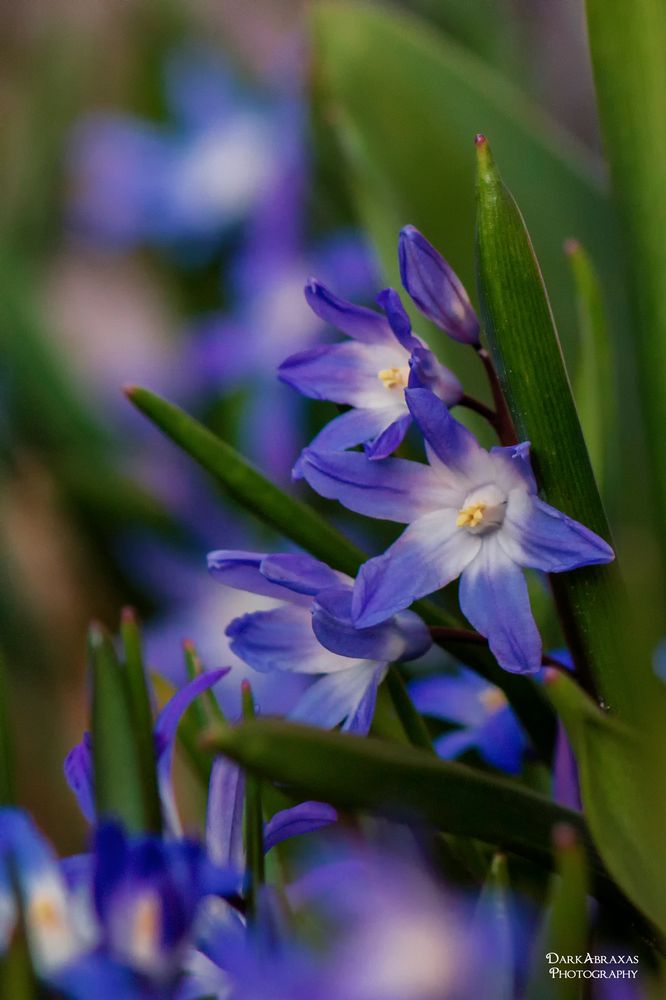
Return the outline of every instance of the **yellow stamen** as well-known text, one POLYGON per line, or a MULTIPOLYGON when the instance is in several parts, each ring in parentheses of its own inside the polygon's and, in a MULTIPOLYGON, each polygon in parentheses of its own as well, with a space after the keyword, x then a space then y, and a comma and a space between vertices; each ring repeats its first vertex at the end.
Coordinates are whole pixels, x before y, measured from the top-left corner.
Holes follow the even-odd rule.
POLYGON ((480 692, 479 699, 488 713, 493 713, 506 705, 507 701, 506 697, 500 689, 492 687, 480 692))
POLYGON ((477 527, 483 520, 484 512, 487 506, 485 502, 476 502, 469 506, 460 510, 456 522, 456 527, 477 527))
POLYGON ((406 388, 408 383, 408 370, 404 368, 395 367, 391 367, 379 371, 378 378, 387 389, 406 388))
POLYGON ((50 896, 44 895, 37 895, 30 901, 28 913, 28 921, 40 927, 47 929, 54 929, 60 926, 62 919, 62 915, 59 908, 54 900, 50 896))

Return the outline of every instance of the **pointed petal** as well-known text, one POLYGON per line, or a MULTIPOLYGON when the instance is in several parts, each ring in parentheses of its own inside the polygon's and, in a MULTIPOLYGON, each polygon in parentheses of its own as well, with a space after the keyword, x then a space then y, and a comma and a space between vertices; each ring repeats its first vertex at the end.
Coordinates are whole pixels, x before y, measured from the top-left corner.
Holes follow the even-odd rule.
POLYGON ((256 670, 263 672, 280 671, 306 673, 329 673, 348 669, 350 665, 349 659, 337 655, 324 648, 314 635, 310 610, 295 606, 285 605, 270 611, 250 613, 237 618, 227 627, 226 634, 231 640, 230 646, 233 652, 256 670))
POLYGON ((395 340, 386 317, 373 310, 358 306, 336 296, 324 285, 315 279, 309 279, 305 289, 305 297, 310 307, 320 319, 331 324, 354 339, 366 343, 379 343, 395 340))
POLYGON ((397 449, 402 442, 412 422, 411 414, 404 412, 396 419, 389 423, 379 435, 365 445, 364 451, 368 459, 375 461, 387 458, 397 449))
POLYGON ((446 504, 447 492, 436 475, 427 465, 402 459, 387 459, 380 462, 369 461, 365 455, 356 453, 324 454, 307 450, 303 454, 303 474, 308 483, 322 496, 338 500, 349 509, 367 516, 407 523, 428 512, 436 510, 446 504))
POLYGON ((376 684, 377 663, 362 662, 355 664, 348 660, 352 664, 349 668, 318 679, 303 696, 289 715, 291 720, 325 728, 333 728, 349 718, 353 718, 369 688, 376 684))
POLYGON ((354 589, 352 616, 357 627, 367 627, 383 621, 391 615, 406 608, 415 600, 435 592, 458 577, 476 556, 481 546, 480 538, 456 527, 457 509, 444 509, 425 515, 412 523, 385 553, 366 562, 361 568, 354 589))
POLYGON ((531 673, 540 670, 542 650, 540 636, 532 615, 525 579, 522 570, 506 554, 496 537, 499 532, 494 536, 486 536, 476 557, 463 573, 459 591, 460 607, 469 622, 488 639, 489 645, 499 664, 510 672, 531 673))
POLYGON ((376 300, 385 312, 391 328, 395 336, 405 349, 411 353, 414 349, 423 346, 421 341, 412 332, 411 321, 403 305, 398 292, 391 288, 387 288, 378 294, 376 300))
MULTIPOLYGON (((366 409, 351 409, 335 418, 321 430, 313 440, 306 451, 322 452, 337 452, 375 439, 394 423, 400 411, 399 407, 391 406, 386 408, 366 409)), ((299 473, 300 459, 295 471, 297 478, 301 478, 303 473, 299 473)), ((410 421, 411 417, 406 413, 410 421)))
POLYGON ((399 257, 401 277, 404 286, 421 311, 433 322, 453 338, 463 343, 479 344, 479 323, 464 287, 449 264, 424 236, 414 226, 407 226, 401 231, 399 245, 399 257))
POLYGON ((247 592, 307 606, 310 602, 307 598, 268 580, 261 572, 262 562, 268 558, 268 554, 233 550, 217 550, 208 554, 207 561, 210 574, 219 582, 227 586, 247 592))
POLYGON ((529 494, 537 493, 537 486, 531 464, 530 453, 531 446, 529 442, 522 442, 518 444, 506 447, 497 446, 490 449, 494 467, 497 473, 496 483, 508 493, 517 486, 523 486, 529 494))
POLYGON ((69 752, 64 763, 64 770, 66 781, 77 800, 80 809, 87 821, 92 824, 95 820, 95 807, 93 783, 93 770, 91 740, 91 733, 85 732, 82 741, 69 752))
POLYGON ((306 801, 291 808, 279 811, 266 823, 264 831, 264 849, 267 853, 273 847, 287 839, 304 834, 314 832, 324 828, 336 822, 338 818, 337 811, 329 804, 313 801, 306 801))
POLYGON ((477 731, 477 747, 481 756, 492 766, 509 774, 518 774, 522 771, 523 760, 527 746, 527 740, 512 710, 506 705, 490 714, 486 721, 477 731))
POLYGON ((479 726, 484 720, 487 714, 481 697, 492 687, 486 681, 466 669, 455 674, 433 676, 413 681, 409 686, 410 695, 417 710, 423 714, 467 726, 479 726))
POLYGON ((393 337, 392 343, 376 345, 363 344, 353 341, 322 345, 295 354, 285 360, 278 369, 279 378, 309 398, 324 400, 365 408, 385 406, 394 390, 388 390, 378 376, 383 369, 394 367, 400 368, 407 365, 409 356, 393 337))
POLYGON ((463 488, 469 488, 470 483, 480 485, 492 476, 492 464, 488 453, 481 447, 472 433, 465 427, 451 416, 444 402, 427 389, 409 388, 404 392, 409 409, 420 428, 432 454, 444 467, 444 471, 459 481, 463 488))
POLYGON ((351 618, 352 588, 332 588, 320 593, 313 607, 312 627, 317 639, 328 649, 345 656, 371 660, 394 662, 414 659, 424 654, 432 644, 429 630, 417 614, 408 611, 402 612, 371 628, 356 628, 351 618))
POLYGON ((351 581, 346 575, 333 570, 327 565, 314 557, 304 553, 286 553, 265 556, 261 564, 261 573, 269 581, 296 593, 313 596, 322 590, 351 581))
POLYGON ((475 747, 475 739, 476 735, 475 730, 471 729, 457 729, 446 733, 436 739, 434 745, 437 754, 444 759, 454 759, 471 749, 475 747))
POLYGON ((534 496, 517 489, 509 494, 505 521, 499 533, 500 543, 510 558, 520 565, 548 572, 561 572, 587 565, 606 563, 614 559, 613 550, 604 540, 581 524, 534 496))
POLYGON ((409 387, 429 389, 433 393, 449 407, 453 406, 460 402, 463 394, 462 386, 459 380, 450 370, 440 363, 429 349, 420 346, 413 351, 410 360, 410 372, 409 387))
POLYGON ((244 776, 242 770, 227 758, 218 757, 214 760, 211 771, 206 817, 206 845, 209 858, 216 864, 243 870, 245 863, 243 841, 244 776))

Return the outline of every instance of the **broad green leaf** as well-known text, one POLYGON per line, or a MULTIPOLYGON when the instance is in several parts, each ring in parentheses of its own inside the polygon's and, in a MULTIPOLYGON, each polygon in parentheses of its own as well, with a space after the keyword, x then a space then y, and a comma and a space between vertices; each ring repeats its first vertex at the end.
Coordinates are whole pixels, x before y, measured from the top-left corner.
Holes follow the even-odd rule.
POLYGON ((564 955, 586 953, 588 938, 588 876, 585 852, 573 829, 565 826, 555 830, 554 841, 557 874, 553 879, 546 916, 534 948, 533 969, 528 988, 526 1000, 578 1000, 583 997, 584 982, 580 980, 557 979, 550 976, 546 956, 548 952, 564 955))
POLYGON ((148 821, 148 827, 151 831, 160 832, 162 828, 161 807, 157 779, 155 746, 153 732, 154 725, 143 655, 140 632, 136 616, 132 610, 127 608, 122 612, 121 633, 124 655, 124 670, 127 692, 143 787, 143 794, 148 821))
POLYGON ((209 749, 226 754, 260 776, 287 785, 303 795, 344 808, 384 812, 416 820, 426 820, 444 832, 473 837, 550 866, 551 860, 550 834, 557 823, 568 822, 585 838, 585 826, 580 816, 506 779, 491 777, 464 765, 443 761, 424 751, 406 746, 270 720, 257 720, 237 726, 210 730, 205 739, 209 749))
MULTIPOLYGON (((606 286, 611 292, 614 312, 620 317, 622 291, 615 251, 617 242, 599 163, 539 107, 486 62, 415 17, 374 4, 351 2, 320 2, 312 10, 316 107, 324 123, 336 133, 362 221, 379 251, 386 279, 398 288, 397 237, 399 228, 408 222, 417 226, 438 246, 468 286, 472 286, 472 232, 474 221, 473 158, 470 140, 480 129, 492 135, 511 183, 524 206, 563 329, 574 330, 575 316, 567 267, 560 250, 565 238, 576 234, 599 262, 606 286)), ((470 387, 477 374, 471 355, 440 339, 439 345, 470 387)), ((573 339, 565 346, 575 348, 573 339)))
POLYGON ((13 762, 12 738, 10 726, 11 710, 9 702, 7 671, 4 656, 0 655, 0 806, 9 805, 15 802, 13 772, 13 762))
POLYGON ((571 679, 560 671, 549 671, 547 690, 564 723, 578 762, 585 815, 596 846, 613 878, 640 910, 664 933, 666 929, 666 856, 663 833, 666 829, 666 795, 661 764, 655 760, 648 743, 639 735, 602 713, 571 679))
MULTIPOLYGON (((551 308, 531 241, 516 203, 502 181, 484 137, 479 137, 477 184, 477 276, 485 336, 511 412, 519 440, 531 442, 534 467, 542 498, 608 540, 610 534, 574 403, 551 308)), ((606 701, 619 713, 628 711, 634 695, 635 679, 628 674, 621 653, 620 635, 623 598, 615 565, 588 567, 551 578, 565 633, 579 671, 587 684, 595 683, 606 701)))
MULTIPOLYGON (((642 385, 641 399, 647 419, 655 475, 660 491, 660 515, 666 546, 666 446, 663 439, 666 422, 666 218, 666 189, 663 176, 666 153, 666 5, 662 0, 587 0, 588 32, 601 119, 625 244, 633 312, 631 335, 637 353, 642 385)), ((647 498, 641 500, 645 510, 647 498)))
POLYGON ((92 718, 91 722, 95 800, 97 816, 104 818, 113 817, 123 822, 128 830, 135 832, 151 830, 154 819, 146 801, 141 769, 140 755, 125 677, 109 637, 100 626, 92 625, 89 639, 92 680, 92 718))
POLYGON ((603 485, 609 456, 609 439, 613 436, 610 430, 615 420, 615 391, 611 345, 608 326, 599 279, 590 257, 577 240, 568 240, 565 248, 570 262, 575 285, 578 313, 578 325, 580 340, 580 350, 574 374, 573 388, 576 405, 592 465, 598 482, 603 485))
MULTIPOLYGON (((134 387, 127 390, 129 400, 172 440, 212 475, 241 506, 313 555, 337 569, 354 576, 366 555, 342 535, 321 515, 306 504, 291 497, 270 481, 229 445, 179 408, 146 389, 134 387)), ((446 644, 457 657, 504 690, 523 724, 546 760, 552 749, 554 734, 554 719, 541 692, 530 680, 510 674, 500 668, 488 650, 456 641, 446 644)), ((414 606, 428 623, 454 627, 460 625, 460 620, 431 602, 420 601, 414 606)))

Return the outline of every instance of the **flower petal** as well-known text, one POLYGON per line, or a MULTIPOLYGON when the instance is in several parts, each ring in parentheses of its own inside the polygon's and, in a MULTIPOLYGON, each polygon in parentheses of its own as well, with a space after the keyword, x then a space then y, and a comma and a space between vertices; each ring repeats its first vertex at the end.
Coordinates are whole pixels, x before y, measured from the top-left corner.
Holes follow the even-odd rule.
POLYGON ((373 310, 358 306, 336 296, 324 285, 315 279, 310 279, 305 288, 305 296, 309 306, 321 320, 331 324, 354 339, 366 343, 380 343, 393 340, 394 336, 386 318, 373 310))
POLYGON ((372 660, 393 662, 418 658, 428 650, 432 643, 429 630, 417 614, 408 611, 400 613, 373 627, 359 629, 354 626, 351 616, 352 588, 338 588, 320 592, 313 606, 312 628, 317 638, 326 648, 344 656, 372 660))
POLYGON ((374 662, 360 662, 348 668, 318 679, 303 696, 288 716, 291 720, 325 728, 332 728, 346 721, 353 722, 358 714, 360 708, 365 708, 362 719, 358 719, 359 725, 366 723, 370 707, 364 700, 366 695, 375 693, 379 675, 386 670, 385 664, 379 666, 374 662))
POLYGON ((275 670, 310 674, 335 672, 349 669, 350 661, 327 650, 319 643, 312 630, 312 621, 309 609, 290 605, 285 605, 270 611, 250 613, 234 619, 226 629, 226 635, 231 638, 231 650, 257 671, 266 672, 275 670))
POLYGON ((296 593, 313 596, 322 590, 351 581, 346 575, 335 571, 319 560, 305 553, 284 553, 265 556, 261 563, 261 573, 269 581, 296 593))
POLYGON ((482 545, 479 537, 456 527, 457 509, 444 509, 427 514, 412 523, 385 553, 366 562, 361 568, 355 585, 352 609, 353 619, 357 627, 367 627, 383 621, 391 615, 406 608, 415 600, 435 592, 456 578, 474 559, 482 545))
POLYGON ((458 378, 447 368, 439 362, 431 351, 423 346, 418 346, 412 353, 410 360, 410 370, 409 387, 429 389, 449 407, 453 406, 460 402, 463 394, 462 386, 458 378))
POLYGON ((304 834, 314 832, 326 827, 336 822, 338 818, 337 811, 331 806, 325 803, 313 801, 307 801, 290 808, 279 811, 266 823, 264 831, 264 849, 266 853, 273 847, 287 839, 304 834))
POLYGON ((438 755, 444 759, 454 759, 471 749, 475 747, 475 740, 476 734, 473 729, 457 729, 446 733, 436 739, 434 743, 434 747, 438 755))
POLYGON ((321 495, 330 499, 336 499, 351 510, 372 517, 407 523, 424 514, 438 509, 446 504, 447 492, 430 467, 423 464, 402 459, 387 459, 380 462, 369 461, 366 456, 358 453, 324 454, 305 449, 302 466, 304 478, 321 495))
POLYGON ((526 737, 511 708, 505 705, 490 714, 483 725, 477 731, 476 745, 481 756, 492 766, 509 774, 519 774, 522 769, 524 755, 528 745, 526 737))
POLYGON ((582 566, 611 562, 614 558, 613 550, 604 540, 581 524, 534 496, 517 489, 509 494, 504 524, 498 534, 501 545, 512 560, 520 565, 548 572, 562 572, 582 566))
POLYGON ((95 822, 95 811, 91 734, 86 731, 80 743, 67 754, 64 764, 64 772, 67 783, 74 794, 85 819, 91 824, 95 822))
POLYGON ((393 337, 392 343, 376 345, 363 344, 353 341, 321 345, 296 353, 285 360, 278 369, 279 379, 310 398, 330 401, 362 408, 383 407, 397 390, 386 388, 378 374, 384 369, 395 367, 400 368, 407 365, 409 356, 393 337))
POLYGON ((480 485, 492 477, 492 464, 489 454, 483 449, 469 430, 451 416, 444 402, 427 389, 409 388, 404 392, 409 409, 421 430, 433 456, 444 466, 443 472, 453 481, 457 481, 464 488, 469 488, 471 481, 475 485, 480 485))
POLYGON ((410 412, 405 412, 388 424, 383 431, 372 440, 367 442, 364 449, 366 456, 373 461, 384 459, 391 455, 401 444, 412 422, 412 418, 410 412))
POLYGON ((218 757, 213 762, 209 784, 209 791, 206 814, 206 845, 209 857, 215 864, 234 867, 239 871, 243 869, 245 862, 243 841, 244 775, 242 770, 227 758, 218 757))
MULTIPOLYGON (((309 450, 321 453, 342 451, 378 437, 395 422, 399 407, 391 406, 386 408, 360 409, 352 409, 336 417, 319 432, 305 451, 309 450)), ((302 466, 303 454, 296 463, 292 474, 295 479, 303 477, 302 466)), ((410 421, 411 417, 406 413, 410 421)))
POLYGON ((494 467, 497 474, 496 483, 508 493, 514 488, 521 485, 526 488, 528 493, 533 494, 537 493, 537 486, 531 464, 530 454, 531 442, 522 442, 515 445, 504 447, 497 446, 490 449, 494 467))
POLYGON ((406 226, 401 231, 399 243, 399 257, 401 277, 404 286, 421 311, 433 322, 454 339, 464 343, 477 345, 479 341, 479 323, 464 287, 449 264, 424 236, 414 226, 406 226))
POLYGON ((395 336, 405 349, 411 352, 415 349, 423 346, 421 341, 413 334, 410 318, 403 305, 398 292, 394 289, 388 287, 378 294, 376 300, 385 312, 391 328, 395 336))
POLYGON ((462 576, 459 592, 460 608, 474 627, 487 638, 492 652, 500 665, 511 672, 532 673, 540 670, 542 649, 540 636, 532 615, 525 579, 522 570, 506 554, 498 539, 499 531, 493 536, 486 536, 476 557, 465 570, 462 576))
POLYGON ((217 581, 235 589, 308 606, 310 602, 308 598, 298 594, 268 580, 261 572, 261 566, 267 554, 233 550, 217 550, 208 554, 207 560, 209 572, 217 581))
POLYGON ((467 669, 454 674, 440 675, 415 680, 409 686, 410 695, 417 710, 423 714, 467 726, 477 726, 483 723, 487 713, 482 698, 483 694, 493 688, 484 680, 467 669))

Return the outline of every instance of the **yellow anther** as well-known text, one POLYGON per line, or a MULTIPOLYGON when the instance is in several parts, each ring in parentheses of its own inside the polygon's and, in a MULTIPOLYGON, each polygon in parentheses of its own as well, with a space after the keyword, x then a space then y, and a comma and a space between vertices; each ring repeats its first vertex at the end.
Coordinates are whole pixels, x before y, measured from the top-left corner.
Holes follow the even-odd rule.
POLYGON ((50 896, 37 894, 30 902, 28 912, 28 921, 40 927, 54 929, 60 925, 62 921, 62 915, 57 904, 50 896))
POLYGON ((499 688, 491 687, 482 691, 479 695, 479 699, 488 713, 493 713, 506 705, 507 701, 506 696, 499 688))
POLYGON ((406 388, 408 384, 409 372, 407 367, 402 368, 398 367, 389 367, 378 372, 378 378, 387 389, 406 388))
POLYGON ((487 505, 483 502, 477 502, 467 507, 461 509, 456 520, 456 527, 476 527, 482 522, 487 505))

